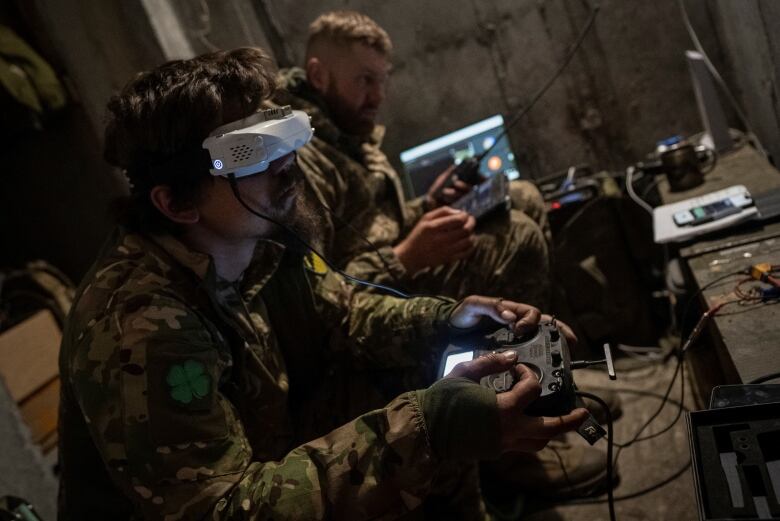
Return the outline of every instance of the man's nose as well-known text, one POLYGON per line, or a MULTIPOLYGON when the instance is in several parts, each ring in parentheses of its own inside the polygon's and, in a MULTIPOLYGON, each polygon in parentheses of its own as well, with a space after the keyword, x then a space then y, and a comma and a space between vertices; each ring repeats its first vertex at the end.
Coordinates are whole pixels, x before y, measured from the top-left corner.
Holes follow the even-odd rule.
POLYGON ((384 100, 386 96, 386 89, 385 82, 377 81, 372 83, 369 93, 368 98, 372 105, 378 107, 384 100))

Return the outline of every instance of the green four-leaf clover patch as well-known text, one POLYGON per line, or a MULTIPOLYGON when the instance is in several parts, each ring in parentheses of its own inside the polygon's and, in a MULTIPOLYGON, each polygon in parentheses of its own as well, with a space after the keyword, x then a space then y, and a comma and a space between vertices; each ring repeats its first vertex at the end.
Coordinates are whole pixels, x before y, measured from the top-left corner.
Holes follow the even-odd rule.
POLYGON ((211 379, 203 363, 197 360, 189 359, 180 364, 175 364, 170 367, 167 374, 166 381, 170 388, 170 396, 176 401, 186 405, 190 404, 194 400, 199 400, 209 395, 211 388, 211 379))

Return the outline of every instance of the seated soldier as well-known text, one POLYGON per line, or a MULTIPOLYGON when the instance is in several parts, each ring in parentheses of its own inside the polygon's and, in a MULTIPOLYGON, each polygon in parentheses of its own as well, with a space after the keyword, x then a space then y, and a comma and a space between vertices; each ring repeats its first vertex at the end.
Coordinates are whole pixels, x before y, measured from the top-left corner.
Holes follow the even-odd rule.
POLYGON ((376 282, 400 282, 412 292, 442 294, 457 298, 476 292, 509 296, 545 308, 550 298, 547 218, 541 196, 533 183, 515 180, 509 185, 515 210, 492 217, 477 227, 472 216, 447 206, 469 190, 470 186, 460 181, 437 197, 438 190, 449 174, 449 170, 441 174, 426 195, 409 201, 405 200, 400 179, 381 149, 384 127, 375 124, 377 112, 385 96, 385 86, 390 70, 391 42, 386 32, 367 16, 355 12, 341 11, 322 15, 311 24, 304 69, 296 68, 280 71, 282 89, 277 94, 275 102, 308 112, 316 131, 314 141, 300 152, 301 167, 323 203, 334 212, 325 227, 326 253, 350 274, 376 282), (378 253, 366 243, 366 237, 378 248, 378 253))
POLYGON ((60 519, 393 519, 413 512, 432 519, 482 519, 485 515, 476 478, 475 461, 511 452, 539 450, 554 436, 577 427, 586 417, 583 408, 559 418, 529 417, 522 410, 541 393, 535 376, 521 364, 516 366, 521 381, 509 392, 498 395, 475 383, 480 377, 513 367, 514 358, 492 354, 457 367, 453 377, 382 403, 372 377, 377 370, 415 368, 419 360, 441 352, 451 330, 473 327, 487 316, 520 332, 536 326, 541 318, 536 308, 506 300, 471 296, 456 304, 447 299, 425 298, 400 299, 352 290, 332 273, 321 275, 305 270, 302 251, 286 243, 296 236, 307 242, 320 231, 303 192, 295 151, 304 141, 256 142, 248 148, 258 157, 240 170, 228 169, 203 140, 253 124, 305 121, 302 128, 311 136, 305 115, 281 119, 279 113, 255 112, 273 91, 274 72, 266 55, 258 49, 237 49, 169 63, 139 75, 109 102, 104 156, 125 171, 132 188, 124 222, 81 284, 64 332, 60 364, 62 383, 60 426, 60 519), (332 277, 315 284, 314 277, 332 277))
MULTIPOLYGON (((320 229, 326 255, 351 275, 379 283, 400 284, 413 293, 442 294, 457 298, 473 293, 499 294, 548 308, 549 286, 548 228, 543 201, 536 187, 528 181, 513 181, 510 186, 514 210, 494 216, 476 228, 473 217, 442 204, 453 201, 470 188, 461 182, 444 192, 445 202, 433 197, 450 172, 442 173, 426 195, 410 201, 405 200, 399 176, 381 150, 384 128, 374 122, 383 99, 390 66, 391 40, 385 31, 368 16, 348 10, 323 14, 310 25, 305 67, 280 71, 281 88, 273 98, 276 103, 303 110, 309 114, 316 133, 311 143, 299 150, 299 162, 309 183, 330 212, 320 229), (377 246, 375 251, 365 239, 377 246)), ((556 441, 557 454, 550 451, 529 455, 523 472, 513 473, 519 487, 556 498, 590 493, 602 486, 606 478, 605 456, 601 450, 556 441)), ((600 393, 617 419, 621 412, 617 393, 600 393)), ((596 417, 605 418, 597 405, 592 409, 596 417)))

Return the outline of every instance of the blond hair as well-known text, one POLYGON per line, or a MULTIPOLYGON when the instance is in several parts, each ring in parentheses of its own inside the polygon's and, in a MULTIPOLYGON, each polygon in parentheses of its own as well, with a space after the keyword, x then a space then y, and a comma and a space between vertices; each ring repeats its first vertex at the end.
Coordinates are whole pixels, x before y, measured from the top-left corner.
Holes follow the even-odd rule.
POLYGON ((307 58, 311 56, 312 50, 322 43, 328 44, 349 45, 357 42, 368 46, 387 57, 392 51, 392 44, 389 36, 385 30, 369 17, 361 13, 354 11, 341 10, 329 12, 321 15, 310 24, 306 53, 307 58))

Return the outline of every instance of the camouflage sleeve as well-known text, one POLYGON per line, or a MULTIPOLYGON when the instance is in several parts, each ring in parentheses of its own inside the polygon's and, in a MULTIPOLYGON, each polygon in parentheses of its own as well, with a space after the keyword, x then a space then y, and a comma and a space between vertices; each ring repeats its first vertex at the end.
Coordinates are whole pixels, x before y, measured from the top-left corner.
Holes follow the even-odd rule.
MULTIPOLYGON (((352 230, 342 230, 342 237, 337 237, 337 229, 346 226, 336 220, 328 210, 319 213, 321 218, 319 230, 325 254, 335 255, 342 254, 344 258, 331 258, 346 272, 354 276, 382 284, 390 284, 407 276, 406 269, 395 254, 391 244, 379 244, 376 250, 370 248, 358 238, 352 230)), ((363 187, 350 187, 335 165, 322 153, 310 146, 305 146, 298 151, 298 163, 305 175, 307 184, 321 203, 338 215, 345 215, 345 205, 368 207, 371 203, 363 187), (346 193, 350 195, 349 201, 342 197, 346 193)))
POLYGON ((355 277, 372 282, 382 284, 393 286, 398 286, 398 280, 404 280, 408 272, 395 253, 392 246, 385 246, 373 250, 365 251, 351 258, 343 269, 347 273, 355 277))
POLYGON ((408 233, 426 212, 425 196, 420 196, 405 202, 405 234, 408 233))
POLYGON ((334 348, 345 347, 351 350, 354 357, 370 367, 385 369, 403 367, 415 367, 424 361, 437 360, 450 335, 449 316, 455 304, 451 299, 420 297, 405 299, 362 291, 355 291, 355 287, 337 274, 330 271, 323 275, 315 275, 314 287, 320 315, 334 332, 330 343, 334 348))
POLYGON ((418 506, 428 493, 439 464, 430 447, 417 393, 406 393, 390 403, 291 451, 279 461, 256 461, 234 405, 222 392, 232 362, 221 343, 215 342, 201 320, 185 306, 169 299, 157 298, 92 323, 79 340, 81 348, 71 362, 68 377, 96 445, 115 484, 147 519, 276 519, 361 519, 400 515, 418 506))

